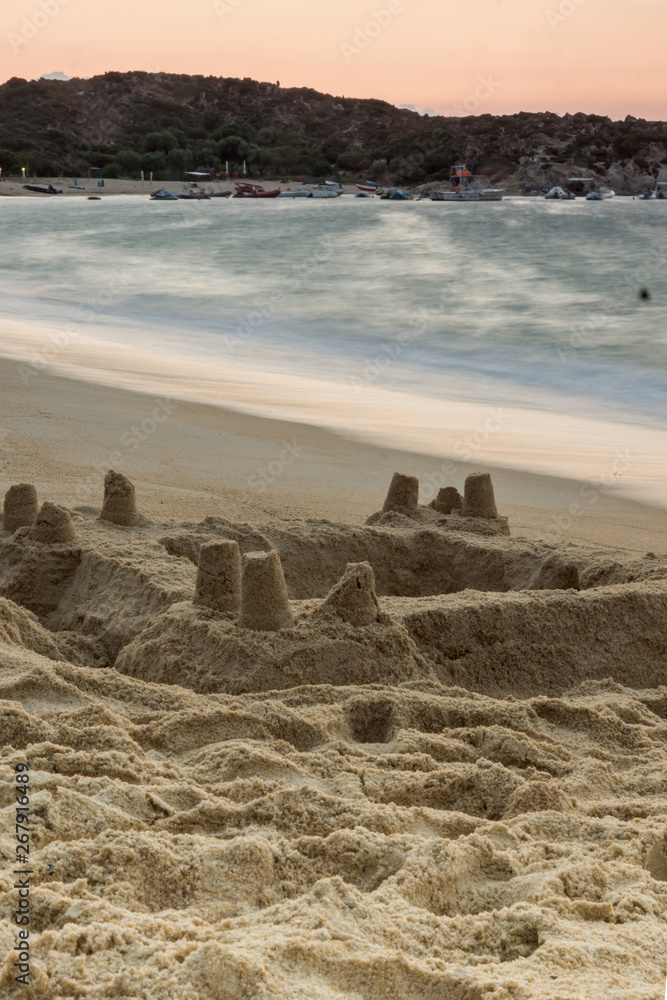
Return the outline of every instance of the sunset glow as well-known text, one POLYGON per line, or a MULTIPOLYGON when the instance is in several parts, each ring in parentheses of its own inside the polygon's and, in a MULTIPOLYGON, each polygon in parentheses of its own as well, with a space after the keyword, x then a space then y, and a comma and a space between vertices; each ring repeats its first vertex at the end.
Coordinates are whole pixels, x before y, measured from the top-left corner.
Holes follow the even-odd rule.
POLYGON ((619 0, 471 0, 465 5, 437 0, 340 0, 333 6, 300 0, 191 0, 187 5, 176 0, 84 0, 6 0, 0 4, 1 81, 14 76, 33 78, 56 70, 71 76, 90 76, 109 71, 141 70, 252 78, 292 86, 308 86, 340 96, 373 97, 447 114, 508 113, 519 111, 594 112, 620 119, 628 114, 654 119, 666 118, 662 74, 667 8, 662 0, 638 0, 630 8, 619 0))

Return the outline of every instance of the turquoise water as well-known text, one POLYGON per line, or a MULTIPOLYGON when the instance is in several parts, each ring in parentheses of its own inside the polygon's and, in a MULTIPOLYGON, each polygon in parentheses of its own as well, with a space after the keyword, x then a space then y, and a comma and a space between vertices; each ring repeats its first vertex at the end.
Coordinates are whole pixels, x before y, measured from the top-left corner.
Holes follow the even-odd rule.
POLYGON ((251 368, 374 385, 437 397, 517 404, 536 409, 665 426, 667 414, 667 203, 620 199, 603 203, 548 203, 538 199, 511 199, 499 204, 390 203, 346 197, 333 202, 266 202, 150 203, 148 198, 114 197, 101 202, 67 199, 0 199, 2 253, 0 315, 62 327, 84 321, 86 335, 149 348, 154 352, 224 365, 231 360, 251 368), (638 298, 643 285, 651 291, 649 303, 638 298))

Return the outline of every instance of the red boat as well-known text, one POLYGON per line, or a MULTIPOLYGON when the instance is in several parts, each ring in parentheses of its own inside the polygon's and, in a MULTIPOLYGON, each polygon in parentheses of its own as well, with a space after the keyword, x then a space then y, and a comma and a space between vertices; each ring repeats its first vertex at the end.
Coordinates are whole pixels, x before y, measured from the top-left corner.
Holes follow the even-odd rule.
POLYGON ((277 198, 280 194, 280 188, 270 191, 265 191, 262 186, 248 182, 236 182, 236 189, 235 198, 277 198))

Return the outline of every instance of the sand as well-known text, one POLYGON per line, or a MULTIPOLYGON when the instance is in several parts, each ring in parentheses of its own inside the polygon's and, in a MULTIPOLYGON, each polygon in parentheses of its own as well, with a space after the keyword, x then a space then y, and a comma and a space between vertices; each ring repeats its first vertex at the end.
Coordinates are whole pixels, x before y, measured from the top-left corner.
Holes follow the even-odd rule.
POLYGON ((468 475, 492 472, 495 505, 431 507, 422 485, 435 459, 348 439, 318 428, 42 374, 36 387, 17 386, 14 363, 3 362, 1 495, 21 482, 37 489, 19 491, 21 526, 0 533, 0 856, 0 998, 38 1000, 386 1000, 663 1000, 667 962, 667 512, 602 492, 592 509, 571 513, 581 483, 503 470, 463 466, 449 485, 464 495, 468 475), (31 770, 31 987, 14 985, 14 766, 28 759, 31 770), (250 481, 295 440, 307 459, 289 462, 264 490, 250 481), (420 502, 401 503, 383 511, 392 476, 419 478, 420 502), (134 424, 172 409, 135 451, 118 443, 134 424))

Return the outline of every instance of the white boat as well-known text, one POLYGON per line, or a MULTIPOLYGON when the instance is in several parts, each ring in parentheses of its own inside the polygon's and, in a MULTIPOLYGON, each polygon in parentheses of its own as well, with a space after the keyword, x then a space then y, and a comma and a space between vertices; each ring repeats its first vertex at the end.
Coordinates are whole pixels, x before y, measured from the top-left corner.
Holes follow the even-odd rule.
POLYGON ((567 191, 559 186, 553 186, 544 196, 546 200, 576 200, 576 196, 571 191, 567 191))
POLYGON ((368 181, 364 184, 357 184, 356 186, 359 192, 372 195, 373 194, 382 193, 382 185, 377 182, 368 181))
POLYGON ((452 167, 450 171, 450 190, 435 192, 431 195, 431 200, 436 201, 459 202, 479 202, 502 201, 506 189, 492 187, 486 178, 474 176, 467 168, 465 164, 460 164, 452 167))
POLYGON ((591 201, 609 200, 615 197, 615 191, 607 187, 602 186, 596 191, 591 192, 586 196, 586 200, 591 201))
POLYGON ((307 198, 311 196, 311 191, 303 188, 298 188, 296 189, 289 189, 282 191, 279 196, 281 198, 307 198))

